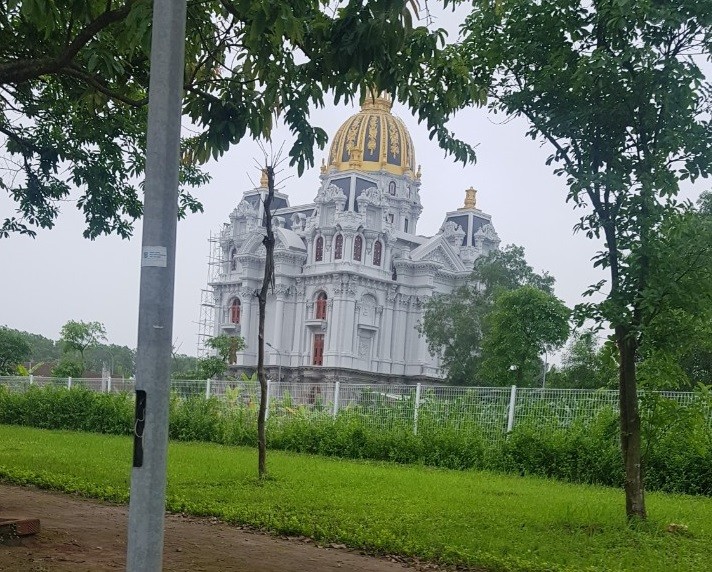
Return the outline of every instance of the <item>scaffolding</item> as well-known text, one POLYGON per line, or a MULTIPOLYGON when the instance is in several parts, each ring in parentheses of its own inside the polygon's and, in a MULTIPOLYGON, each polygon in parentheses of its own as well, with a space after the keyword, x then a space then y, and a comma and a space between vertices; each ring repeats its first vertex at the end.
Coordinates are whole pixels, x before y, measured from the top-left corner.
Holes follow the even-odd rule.
POLYGON ((198 326, 197 345, 197 357, 202 358, 213 354, 215 351, 207 346, 207 341, 213 337, 214 333, 216 313, 215 302, 215 293, 213 284, 219 277, 225 262, 221 245, 220 235, 215 235, 211 232, 208 240, 209 246, 207 280, 207 286, 201 292, 198 326))

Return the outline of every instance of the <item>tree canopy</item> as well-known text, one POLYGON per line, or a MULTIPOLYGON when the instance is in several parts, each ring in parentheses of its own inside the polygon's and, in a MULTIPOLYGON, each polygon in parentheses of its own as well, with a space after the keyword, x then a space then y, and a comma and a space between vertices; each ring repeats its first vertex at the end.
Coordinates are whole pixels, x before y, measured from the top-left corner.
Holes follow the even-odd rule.
POLYGON ((514 116, 523 116, 529 121, 529 135, 551 144, 553 152, 547 163, 556 165, 555 173, 565 177, 569 188, 567 199, 584 211, 577 229, 593 239, 604 239, 604 247, 593 263, 608 270, 610 279, 593 286, 589 293, 604 292, 604 302, 581 305, 577 316, 609 323, 614 331, 620 358, 621 441, 626 470, 626 513, 631 517, 646 517, 643 492, 636 368, 645 329, 655 318, 661 300, 655 288, 654 265, 662 246, 657 238, 666 218, 680 209, 676 198, 681 180, 705 177, 712 171, 712 87, 699 64, 712 53, 712 1, 655 2, 551 0, 532 2, 527 0, 476 1, 465 24, 463 48, 473 66, 490 78, 491 109, 514 116))
POLYGON ((71 320, 62 326, 60 333, 60 340, 64 353, 69 353, 74 352, 79 354, 83 363, 85 356, 85 352, 88 348, 97 346, 99 342, 106 340, 106 331, 104 326, 99 322, 87 322, 71 320))
POLYGON ((568 333, 568 310, 553 294, 554 279, 548 273, 536 274, 525 260, 523 247, 509 245, 476 260, 472 274, 463 285, 451 293, 435 295, 428 301, 419 330, 426 336, 430 352, 441 356, 441 364, 450 383, 461 385, 505 385, 514 381, 528 386, 541 370, 538 359, 545 349, 563 344, 568 333), (521 335, 515 342, 523 345, 515 356, 504 338, 508 335, 521 335), (511 365, 522 366, 513 380, 508 372, 511 365))
POLYGON ((503 292, 495 298, 494 307, 487 317, 487 331, 482 344, 482 360, 480 376, 485 379, 497 380, 496 385, 502 385, 502 381, 513 383, 520 386, 538 384, 543 375, 541 356, 560 347, 566 342, 569 332, 569 323, 570 311, 562 302, 552 294, 532 286, 523 286, 512 290, 503 292))
POLYGON ((20 333, 5 327, 0 327, 0 375, 13 375, 17 373, 17 366, 30 359, 31 354, 31 348, 29 344, 20 333))
MULTIPOLYGON (((278 1, 188 0, 183 111, 187 135, 182 144, 180 212, 202 208, 188 190, 208 181, 199 165, 218 157, 244 137, 268 137, 279 117, 295 136, 289 157, 300 173, 314 162, 314 145, 323 148, 327 140, 325 131, 309 122, 310 107, 323 106, 330 93, 335 102, 348 101, 374 89, 387 91, 414 111, 440 145, 462 162, 475 159, 472 148, 453 138, 445 123, 461 106, 483 103, 485 94, 458 52, 444 45, 445 32, 414 25, 409 3, 389 0, 347 0, 334 9, 327 0, 278 1)), ((148 0, 12 0, 0 4, 0 188, 16 204, 16 213, 0 221, 0 237, 19 232, 34 235, 37 229, 53 227, 61 204, 77 189, 77 204, 86 218, 85 236, 91 238, 110 232, 127 238, 142 210, 140 178, 144 170, 152 2, 148 0)))

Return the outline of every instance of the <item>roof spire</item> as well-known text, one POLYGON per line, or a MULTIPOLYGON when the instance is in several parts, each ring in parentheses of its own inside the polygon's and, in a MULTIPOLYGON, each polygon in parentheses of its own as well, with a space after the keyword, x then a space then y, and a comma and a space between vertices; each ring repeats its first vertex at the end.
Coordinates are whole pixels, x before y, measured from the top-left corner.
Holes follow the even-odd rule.
POLYGON ((460 210, 476 209, 476 197, 477 191, 474 187, 470 187, 465 191, 466 195, 464 203, 464 206, 459 209, 460 210))

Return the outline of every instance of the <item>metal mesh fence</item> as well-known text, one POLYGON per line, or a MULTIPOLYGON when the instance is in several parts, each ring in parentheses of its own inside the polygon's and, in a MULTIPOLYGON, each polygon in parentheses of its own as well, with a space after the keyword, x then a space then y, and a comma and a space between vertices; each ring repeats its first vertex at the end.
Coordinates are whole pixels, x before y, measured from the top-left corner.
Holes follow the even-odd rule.
MULTIPOLYGON (((270 425, 293 421, 316 422, 321 419, 335 418, 359 424, 365 428, 380 430, 402 429, 417 432, 431 432, 440 430, 477 431, 490 441, 501 438, 517 424, 534 425, 542 431, 568 427, 573 423, 588 423, 606 408, 615 414, 618 407, 618 392, 614 390, 588 390, 498 387, 494 388, 411 385, 271 382, 269 386, 268 417, 270 425)), ((226 407, 244 409, 246 414, 256 414, 260 397, 259 382, 252 380, 172 380, 171 389, 175 399, 197 397, 218 399, 226 407)), ((136 386, 134 380, 108 379, 62 379, 31 377, 0 377, 0 387, 13 392, 27 391, 31 386, 42 387, 50 386, 72 388, 82 387, 93 391, 108 392, 132 392, 136 386)), ((712 414, 709 403, 704 403, 696 392, 655 392, 657 397, 689 407, 697 402, 703 406, 708 423, 712 426, 712 414)))

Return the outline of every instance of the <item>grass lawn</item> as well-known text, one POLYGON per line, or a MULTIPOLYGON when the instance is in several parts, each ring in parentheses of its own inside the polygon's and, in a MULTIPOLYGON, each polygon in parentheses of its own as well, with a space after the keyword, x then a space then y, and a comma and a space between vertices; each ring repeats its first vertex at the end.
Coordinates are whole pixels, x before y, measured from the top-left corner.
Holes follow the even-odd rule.
MULTIPOLYGON (((170 443, 167 502, 168 510, 216 516, 227 521, 247 524, 286 534, 299 534, 378 552, 396 553, 471 565, 494 571, 595 570, 686 571, 712 571, 712 498, 648 494, 649 522, 632 528, 625 523, 623 491, 600 487, 575 485, 534 478, 523 478, 479 472, 453 471, 369 462, 357 462, 270 451, 267 464, 272 478, 262 484, 256 480, 257 450, 198 443, 170 443), (671 522, 688 528, 675 527, 669 532, 671 522)), ((27 483, 127 503, 130 477, 131 438, 0 425, 0 480, 27 483)))

